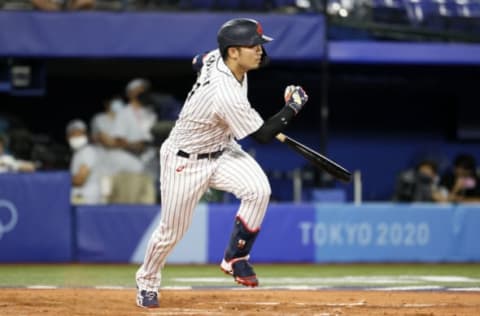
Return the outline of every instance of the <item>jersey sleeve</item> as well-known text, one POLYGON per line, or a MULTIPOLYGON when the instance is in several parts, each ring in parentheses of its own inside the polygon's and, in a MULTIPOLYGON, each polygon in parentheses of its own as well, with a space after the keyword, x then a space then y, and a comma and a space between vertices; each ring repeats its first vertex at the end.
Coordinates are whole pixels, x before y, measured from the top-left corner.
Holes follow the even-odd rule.
POLYGON ((236 139, 240 140, 251 134, 257 130, 263 125, 264 121, 257 111, 253 108, 245 95, 238 89, 233 89, 226 91, 221 88, 215 101, 216 111, 220 118, 226 123, 236 139))

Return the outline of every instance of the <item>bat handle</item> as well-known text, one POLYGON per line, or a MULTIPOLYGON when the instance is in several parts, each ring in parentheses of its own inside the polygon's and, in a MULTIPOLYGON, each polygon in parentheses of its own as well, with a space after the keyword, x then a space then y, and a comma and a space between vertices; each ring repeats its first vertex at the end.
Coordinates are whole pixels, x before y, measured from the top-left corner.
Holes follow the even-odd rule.
POLYGON ((278 133, 276 136, 277 140, 278 140, 283 143, 283 141, 284 143, 287 137, 286 135, 282 133, 278 133))

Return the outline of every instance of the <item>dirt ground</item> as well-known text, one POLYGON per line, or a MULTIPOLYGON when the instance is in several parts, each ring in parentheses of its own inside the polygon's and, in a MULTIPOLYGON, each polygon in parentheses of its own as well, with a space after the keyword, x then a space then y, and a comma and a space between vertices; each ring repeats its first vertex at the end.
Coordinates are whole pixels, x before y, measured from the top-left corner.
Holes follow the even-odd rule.
POLYGON ((480 315, 480 292, 396 292, 331 290, 319 291, 293 291, 281 290, 271 291, 258 289, 226 290, 162 290, 161 295, 161 307, 156 309, 142 309, 135 306, 135 290, 65 289, 0 289, 0 316, 25 316, 40 315, 44 316, 97 315, 113 315, 117 316, 130 315, 313 315, 321 316, 348 315, 407 315, 411 316, 464 315, 480 315))

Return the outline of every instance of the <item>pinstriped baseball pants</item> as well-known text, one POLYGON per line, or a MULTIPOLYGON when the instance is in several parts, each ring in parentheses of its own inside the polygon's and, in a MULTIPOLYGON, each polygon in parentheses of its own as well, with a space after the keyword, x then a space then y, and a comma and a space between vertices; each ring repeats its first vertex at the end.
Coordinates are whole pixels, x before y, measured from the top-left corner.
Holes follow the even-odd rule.
POLYGON ((176 155, 178 150, 170 147, 167 142, 161 148, 160 159, 161 171, 160 175, 162 204, 160 224, 151 237, 147 247, 143 264, 136 273, 137 284, 142 290, 157 291, 161 282, 161 272, 167 257, 177 242, 184 236, 190 225, 196 205, 209 187, 232 193, 241 201, 237 214, 247 226, 250 231, 259 229, 264 217, 271 194, 270 184, 264 172, 255 160, 248 154, 240 148, 227 149, 218 159, 204 159, 186 158, 176 155))

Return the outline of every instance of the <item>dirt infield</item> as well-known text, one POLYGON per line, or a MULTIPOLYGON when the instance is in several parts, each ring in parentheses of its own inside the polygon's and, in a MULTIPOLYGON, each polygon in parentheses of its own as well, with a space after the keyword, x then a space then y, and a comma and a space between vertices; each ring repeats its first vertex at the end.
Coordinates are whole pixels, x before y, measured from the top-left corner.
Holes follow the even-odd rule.
POLYGON ((135 290, 67 289, 0 289, 0 316, 23 316, 40 315, 44 316, 97 315, 206 315, 315 315, 319 316, 350 315, 409 315, 414 316, 461 315, 480 315, 480 292, 403 292, 328 290, 324 291, 250 290, 165 290, 161 292, 161 308, 147 310, 136 307, 134 302, 135 290))

